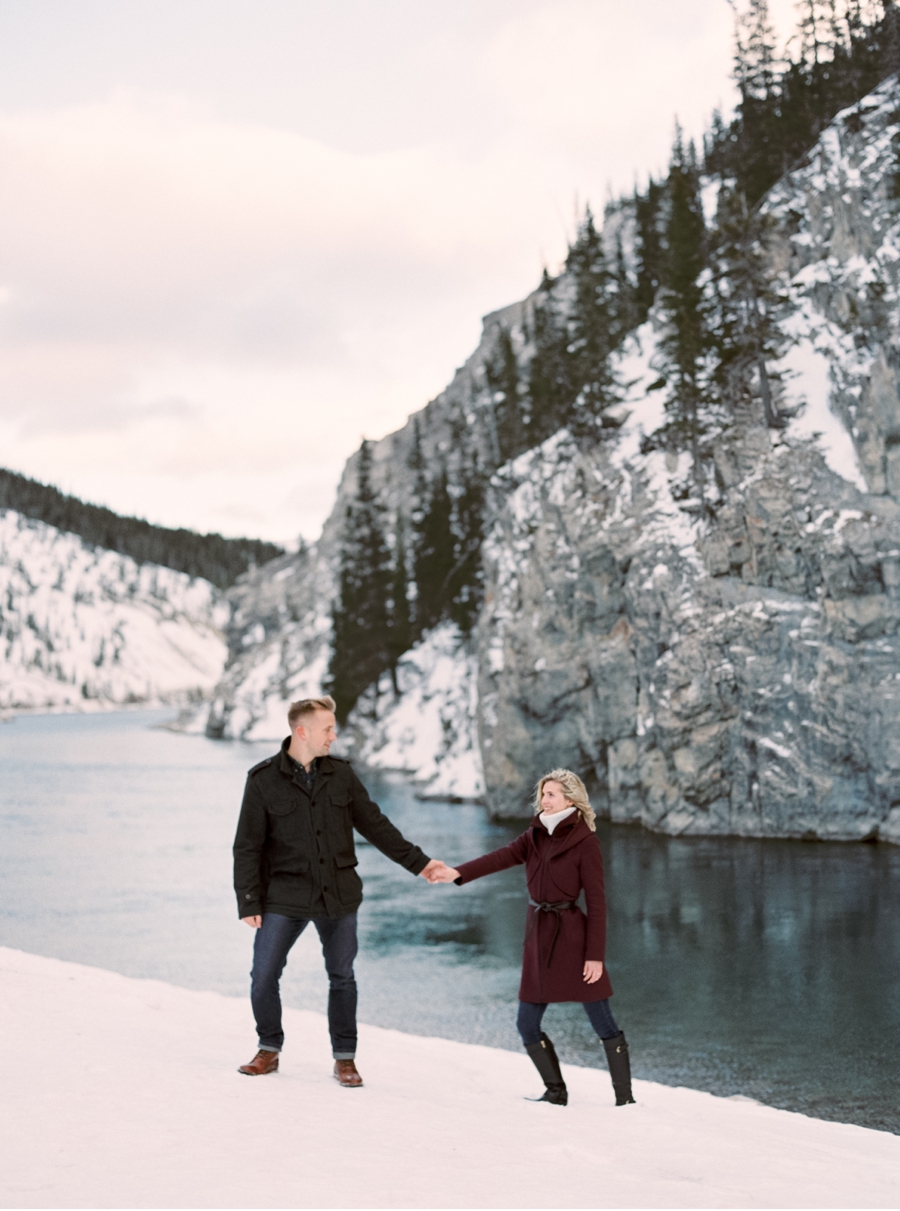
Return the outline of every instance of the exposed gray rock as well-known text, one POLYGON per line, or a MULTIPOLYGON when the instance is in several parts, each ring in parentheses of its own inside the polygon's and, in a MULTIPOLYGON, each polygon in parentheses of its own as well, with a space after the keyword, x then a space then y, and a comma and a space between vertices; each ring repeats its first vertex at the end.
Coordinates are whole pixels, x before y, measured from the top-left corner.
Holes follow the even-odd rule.
POLYGON ((665 832, 863 839, 884 834, 893 840, 900 790, 900 613, 895 572, 900 535, 900 509, 891 498, 866 497, 834 474, 810 444, 770 443, 769 434, 755 430, 731 451, 754 470, 731 490, 714 526, 697 526, 691 543, 646 458, 642 469, 622 465, 604 446, 583 452, 567 439, 557 440, 513 466, 520 484, 504 499, 487 549, 490 584, 481 628, 480 731, 486 783, 496 812, 521 815, 535 775, 562 761, 592 775, 598 806, 617 821, 636 821, 665 832))

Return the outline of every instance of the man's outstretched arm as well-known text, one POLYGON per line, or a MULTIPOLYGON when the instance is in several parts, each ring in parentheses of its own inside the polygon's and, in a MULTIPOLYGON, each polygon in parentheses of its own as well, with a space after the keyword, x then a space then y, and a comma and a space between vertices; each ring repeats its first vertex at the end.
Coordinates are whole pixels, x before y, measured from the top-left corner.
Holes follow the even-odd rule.
POLYGON ((423 875, 427 880, 428 874, 444 865, 437 860, 431 859, 415 844, 407 840, 370 797, 360 780, 352 770, 352 816, 354 828, 366 839, 388 857, 415 875, 423 875))

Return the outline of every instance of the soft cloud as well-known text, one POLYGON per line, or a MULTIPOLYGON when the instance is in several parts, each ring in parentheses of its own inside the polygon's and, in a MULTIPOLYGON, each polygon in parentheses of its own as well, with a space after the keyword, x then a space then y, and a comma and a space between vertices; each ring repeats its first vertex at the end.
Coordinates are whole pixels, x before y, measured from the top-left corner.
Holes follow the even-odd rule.
MULTIPOLYGON (((724 0, 568 0, 547 4, 486 2, 483 11, 463 4, 465 21, 450 22, 451 5, 435 4, 432 31, 419 8, 393 4, 395 46, 378 94, 353 55, 318 68, 335 110, 328 138, 310 133, 285 101, 285 122, 271 119, 286 76, 273 81, 268 117, 234 97, 189 77, 148 88, 157 62, 129 67, 141 87, 119 85, 106 94, 49 105, 8 106, 0 121, 0 418, 3 462, 119 508, 166 522, 291 538, 300 530, 313 538, 328 509, 343 461, 361 438, 388 432, 440 390, 477 341, 481 314, 527 293, 537 283, 542 256, 555 266, 564 254, 576 197, 601 207, 608 181, 619 188, 665 163, 675 111, 691 129, 728 93, 730 14, 724 0), (418 106, 414 122, 395 116, 418 106), (425 87, 430 68, 439 86, 425 87)), ((212 48, 240 74, 242 48, 219 41, 212 48)), ((269 7, 266 19, 298 23, 296 10, 269 7)), ((174 22, 181 8, 162 5, 159 13, 174 22)))
MULTIPOLYGON (((101 105, 5 117, 0 123, 0 187, 5 195, 3 276, 9 294, 1 318, 0 416, 24 439, 80 430, 91 438, 90 462, 132 458, 131 439, 138 441, 144 472, 218 462, 238 473, 248 464, 271 459, 339 465, 363 432, 394 425, 443 385, 454 359, 476 339, 480 292, 492 302, 502 294, 545 217, 528 196, 525 162, 504 155, 487 164, 466 163, 430 148, 369 155, 335 151, 291 132, 223 122, 165 98, 119 96, 101 105), (178 397, 192 420, 179 446, 179 427, 148 426, 148 411, 178 397), (513 216, 507 210, 510 189, 524 198, 513 216)), ((528 289, 537 266, 520 276, 519 290, 528 289)))

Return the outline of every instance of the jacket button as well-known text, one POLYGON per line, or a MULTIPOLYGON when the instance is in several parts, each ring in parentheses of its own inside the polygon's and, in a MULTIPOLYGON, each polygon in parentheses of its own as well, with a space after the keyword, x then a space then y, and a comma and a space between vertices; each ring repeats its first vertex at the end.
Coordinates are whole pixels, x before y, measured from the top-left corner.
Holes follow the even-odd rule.
POLYGON ((321 836, 321 830, 316 830, 316 834, 317 836, 321 836))
POLYGON ((320 858, 319 860, 320 864, 324 864, 324 858, 320 858))
POLYGON ((250 899, 251 901, 252 897, 250 893, 246 893, 248 894, 245 894, 245 900, 249 901, 250 899))
POLYGON ((328 885, 324 886, 323 887, 323 891, 326 892, 329 890, 327 886, 328 885))

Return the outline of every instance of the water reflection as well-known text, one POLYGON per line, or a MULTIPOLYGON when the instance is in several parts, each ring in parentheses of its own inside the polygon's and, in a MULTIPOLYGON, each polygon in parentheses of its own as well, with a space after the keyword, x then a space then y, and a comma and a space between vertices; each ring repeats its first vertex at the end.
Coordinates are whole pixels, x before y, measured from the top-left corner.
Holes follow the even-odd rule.
POLYGON ((729 840, 664 840, 644 832, 604 831, 614 909, 610 947, 617 960, 620 1008, 627 1003, 629 1019, 644 1037, 643 1063, 660 1079, 731 1093, 746 1093, 777 1105, 899 1130, 896 1084, 900 1069, 894 1038, 900 1022, 900 947, 896 927, 900 871, 900 852, 886 847, 729 840))
MULTIPOLYGON (((899 1131, 900 938, 900 850, 883 846, 664 838, 629 827, 600 825, 610 903, 609 957, 617 1015, 630 1037, 636 1075, 760 1100, 813 1114, 899 1131)), ((251 936, 236 920, 230 888, 230 848, 244 770, 269 749, 182 737, 147 727, 164 716, 143 714, 20 718, 0 729, 3 780, 0 813, 0 875, 4 889, 0 942, 23 949, 236 995, 246 995, 251 936)), ((526 899, 522 871, 507 871, 464 887, 427 887, 362 842, 358 852, 367 895, 361 914, 361 1018, 398 1029, 518 1049, 514 1018, 526 899)), ((381 778, 369 784, 397 825, 429 853, 455 863, 507 842, 521 826, 492 824, 478 806, 419 803, 404 783, 381 778)), ((283 986, 288 1003, 322 1010, 325 994, 320 952, 311 931, 294 949, 283 986)), ((580 1007, 559 1005, 548 1010, 547 1026, 564 1058, 600 1067, 600 1050, 580 1007)))

